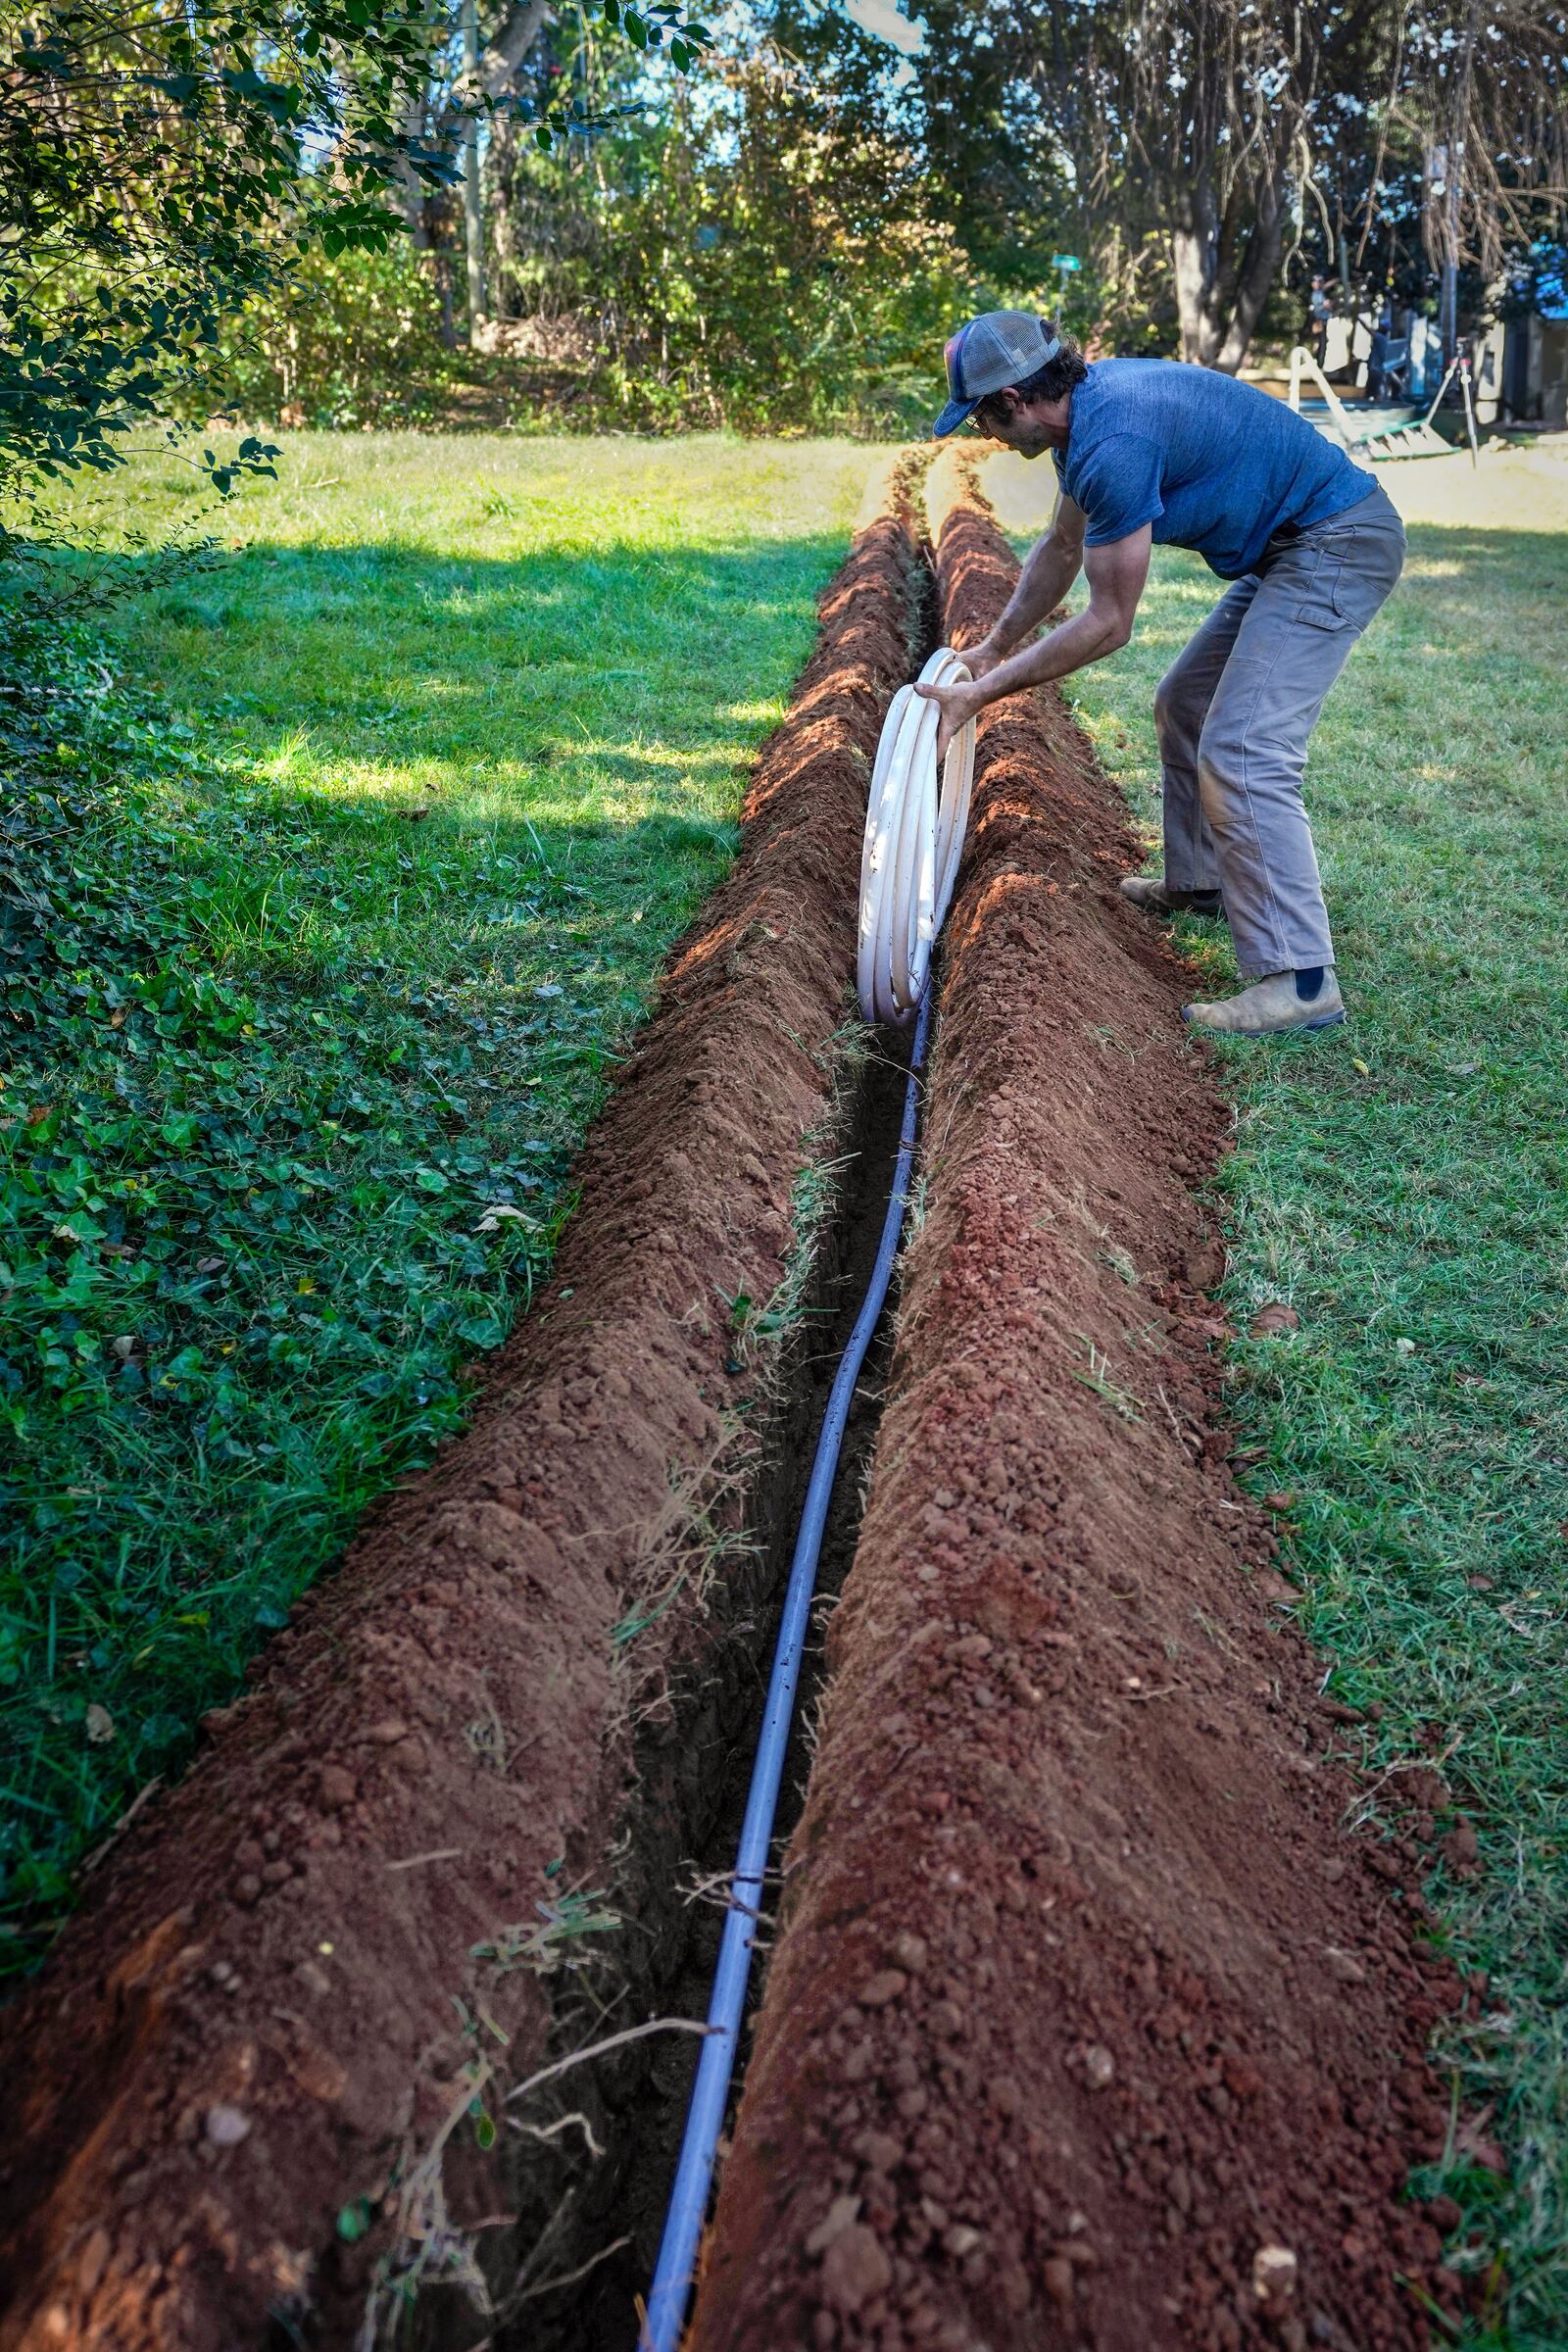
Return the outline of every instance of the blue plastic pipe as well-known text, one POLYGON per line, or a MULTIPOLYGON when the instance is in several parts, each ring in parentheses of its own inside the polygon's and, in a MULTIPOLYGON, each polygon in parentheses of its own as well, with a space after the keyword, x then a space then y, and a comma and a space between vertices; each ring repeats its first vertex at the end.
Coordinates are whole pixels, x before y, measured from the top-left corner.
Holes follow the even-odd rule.
POLYGON ((824 1528, 854 1392, 889 1289, 907 1202, 931 1000, 929 991, 919 1005, 894 1178, 874 1267, 854 1330, 836 1372, 814 1456, 790 1571, 778 1638, 699 2062, 640 2345, 642 2352, 676 2352, 683 2328, 735 2059, 774 1822, 824 1528))

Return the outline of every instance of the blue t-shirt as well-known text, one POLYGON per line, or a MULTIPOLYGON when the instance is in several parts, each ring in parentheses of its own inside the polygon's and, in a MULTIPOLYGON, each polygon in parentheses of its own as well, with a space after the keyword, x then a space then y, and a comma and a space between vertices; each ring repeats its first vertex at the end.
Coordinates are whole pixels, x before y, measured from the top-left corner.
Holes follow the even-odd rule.
POLYGON ((1285 403, 1222 373, 1175 362, 1127 358, 1094 363, 1072 393, 1068 445, 1053 453, 1061 484, 1087 516, 1086 545, 1094 547, 1121 540, 1148 522, 1154 541, 1196 549, 1223 578, 1240 578, 1255 567, 1271 535, 1286 525, 1309 526, 1348 509, 1372 492, 1374 480, 1285 403))

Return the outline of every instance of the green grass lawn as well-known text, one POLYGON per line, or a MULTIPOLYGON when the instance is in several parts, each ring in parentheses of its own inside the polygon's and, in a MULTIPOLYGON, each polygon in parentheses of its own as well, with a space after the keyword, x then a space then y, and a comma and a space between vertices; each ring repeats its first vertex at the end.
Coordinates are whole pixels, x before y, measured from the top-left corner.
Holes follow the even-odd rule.
MULTIPOLYGON (((0 1119, 0 1403, 5 1439, 0 1593, 0 1969, 27 1965, 70 1901, 76 1865, 151 1779, 179 1770, 197 1717, 232 1694, 247 1658, 340 1549, 367 1501, 463 1421, 468 1362, 503 1339, 567 1210, 566 1167, 670 944, 729 860, 744 773, 813 642, 813 598, 841 555, 873 454, 863 446, 291 435, 275 485, 250 485, 215 517, 212 560, 118 606, 106 628, 8 629, 0 714, 9 794, 0 838, 0 900, 9 980, 0 1119)), ((75 510, 104 541, 109 574, 144 560, 115 551, 200 518, 195 479, 171 464, 75 510)))
MULTIPOLYGON (((1568 1747, 1564 1738, 1564 1569, 1568 1559, 1568 928, 1563 898, 1568 870, 1568 539, 1547 534, 1412 527, 1406 579, 1334 692, 1314 743, 1307 786, 1352 1025, 1317 1040, 1226 1048, 1223 1074, 1237 1109, 1238 1145, 1221 1181, 1232 1252, 1227 1300, 1242 1333, 1259 1302, 1281 1298, 1299 1312, 1298 1333, 1232 1348, 1231 1391, 1245 1440, 1266 1450, 1249 1476, 1256 1491, 1289 1490, 1306 1632, 1333 1656, 1335 1692, 1382 1714, 1365 1732, 1368 1760, 1396 1791, 1401 1770, 1436 1759, 1479 1835, 1480 1868, 1469 1877, 1441 1864, 1434 1886, 1445 1940, 1465 1968, 1486 1971, 1502 2006, 1444 2036, 1456 2119, 1448 2160, 1419 2183, 1453 2195, 1465 2214, 1452 2258, 1474 2282, 1468 2343, 1541 2352, 1568 2343, 1568 1747), (1507 2180, 1477 2163, 1461 2124, 1479 2108, 1507 2157, 1507 2180)), ((1130 651, 1072 681, 1078 713, 1141 819, 1158 825, 1151 697, 1157 677, 1220 591, 1196 559, 1161 554, 1130 651)), ((1229 954, 1202 925, 1183 926, 1207 983, 1234 979, 1229 954)))

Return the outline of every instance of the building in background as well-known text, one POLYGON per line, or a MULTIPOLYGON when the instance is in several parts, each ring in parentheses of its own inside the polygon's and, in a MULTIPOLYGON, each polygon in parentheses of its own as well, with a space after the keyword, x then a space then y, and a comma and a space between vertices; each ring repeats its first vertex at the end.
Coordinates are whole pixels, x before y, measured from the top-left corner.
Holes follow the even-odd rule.
POLYGON ((1535 423, 1544 430, 1568 430, 1568 285, 1560 257, 1552 266, 1536 270, 1532 305, 1504 322, 1497 376, 1503 422, 1535 423))

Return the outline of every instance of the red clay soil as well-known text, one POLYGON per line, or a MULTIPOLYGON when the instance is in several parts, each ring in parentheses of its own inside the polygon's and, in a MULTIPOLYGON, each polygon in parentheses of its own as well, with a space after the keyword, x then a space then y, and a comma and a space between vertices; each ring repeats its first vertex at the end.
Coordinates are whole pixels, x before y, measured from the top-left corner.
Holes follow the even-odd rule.
MULTIPOLYGON (((853 948, 865 770, 890 691, 909 673, 913 544, 905 520, 885 516, 861 535, 822 603, 819 646, 750 787, 739 864, 671 959, 659 1009, 578 1165, 581 1203, 566 1231, 551 1291, 493 1362, 469 1432, 373 1514, 337 1573, 258 1663, 250 1694, 217 1719, 192 1773, 129 1826, 32 1991, 6 2020, 0 2343, 139 2352, 239 2352, 266 2339, 334 2345, 352 2342, 373 2265, 401 2259, 374 2200, 400 2153, 419 2152, 464 2106, 474 2044, 456 2030, 455 1999, 509 2037, 482 2045, 515 2080, 541 2060, 553 2017, 531 1969, 499 1972, 472 1955, 554 1887, 613 1883, 607 1859, 629 1795, 628 1693, 612 1630, 649 1594, 683 1507, 700 1508, 730 1466, 731 1406, 747 1398, 720 1295, 769 1296, 790 1249, 790 1187, 823 1113, 853 948)), ((506 2210, 501 2152, 483 2160, 466 2131, 445 2193, 457 2227, 506 2210)), ((704 1620, 682 1592, 636 1648, 640 1667, 699 1655, 704 1620)))
MULTIPOLYGON (((1451 2301, 1438 2230, 1398 2198, 1408 2162, 1437 2151, 1445 2119, 1421 2053, 1453 1982, 1413 1950, 1415 1853, 1344 1833, 1354 1785, 1330 1758, 1311 1654, 1279 1615, 1286 1588, 1214 1427, 1217 1247, 1193 1189, 1224 1150, 1225 1115, 1200 1053, 1183 1038, 1180 966, 1114 890, 1136 854, 1115 796, 1054 694, 983 717, 967 870, 949 926, 940 1029, 925 1111, 927 1214, 906 1256, 900 1336, 861 1541, 833 1628, 824 1723, 688 2352, 852 2346, 963 2348, 1319 2345, 1373 2352, 1428 2340, 1405 2278, 1451 2301)), ((1016 569, 992 520, 970 500, 944 527, 938 571, 949 639, 974 643, 1002 608, 1016 569)))

